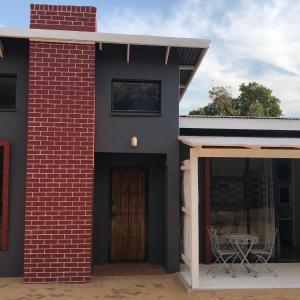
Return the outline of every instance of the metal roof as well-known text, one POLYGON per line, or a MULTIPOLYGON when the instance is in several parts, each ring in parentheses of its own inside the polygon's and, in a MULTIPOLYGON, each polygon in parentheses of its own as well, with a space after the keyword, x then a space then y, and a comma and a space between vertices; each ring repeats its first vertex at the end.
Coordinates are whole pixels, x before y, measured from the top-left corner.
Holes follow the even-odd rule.
POLYGON ((263 120, 267 119, 278 120, 300 120, 300 117, 262 117, 244 116, 220 116, 202 115, 183 115, 179 117, 182 118, 189 118, 208 119, 242 119, 263 120))
POLYGON ((164 61, 167 66, 170 59, 175 59, 179 63, 180 79, 180 99, 181 99, 194 75, 201 63, 209 47, 210 40, 204 39, 182 38, 171 37, 136 35, 122 34, 95 32, 84 32, 59 30, 37 29, 18 29, 14 28, 0 27, 0 38, 15 38, 28 39, 32 41, 58 42, 89 43, 98 43, 100 48, 101 48, 103 44, 119 44, 127 46, 127 63, 130 63, 130 46, 134 46, 139 45, 155 47, 164 47, 164 61))
POLYGON ((208 116, 181 116, 179 119, 179 128, 199 129, 203 129, 246 130, 273 130, 300 131, 300 118, 272 118, 268 117, 264 118, 242 117, 230 117, 208 116))

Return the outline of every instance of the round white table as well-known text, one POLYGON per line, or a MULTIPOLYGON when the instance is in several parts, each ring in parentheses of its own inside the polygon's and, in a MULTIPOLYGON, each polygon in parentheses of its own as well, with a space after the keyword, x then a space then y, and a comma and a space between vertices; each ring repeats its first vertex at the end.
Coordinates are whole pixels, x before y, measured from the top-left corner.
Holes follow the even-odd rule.
MULTIPOLYGON (((258 243, 258 237, 257 235, 249 234, 237 233, 233 233, 231 234, 223 234, 222 236, 233 248, 236 252, 236 255, 232 263, 234 263, 237 258, 241 259, 240 260, 240 265, 245 267, 246 271, 251 273, 252 269, 250 263, 248 260, 247 256, 248 256, 253 246, 258 243)), ((232 277, 236 277, 235 272, 232 277)))

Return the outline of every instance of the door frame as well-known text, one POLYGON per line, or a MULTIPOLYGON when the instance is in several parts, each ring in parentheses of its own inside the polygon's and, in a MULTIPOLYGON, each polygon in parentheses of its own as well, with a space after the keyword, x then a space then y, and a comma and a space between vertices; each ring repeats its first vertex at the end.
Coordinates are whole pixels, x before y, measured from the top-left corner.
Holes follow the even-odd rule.
POLYGON ((112 175, 114 170, 127 170, 134 169, 143 171, 145 175, 144 178, 144 220, 145 228, 144 237, 145 235, 144 242, 144 260, 140 261, 130 262, 131 261, 121 263, 133 263, 144 262, 148 261, 148 243, 149 245, 148 238, 148 199, 149 191, 148 193, 149 177, 149 171, 147 167, 133 166, 114 166, 109 168, 109 228, 108 251, 108 263, 119 263, 116 261, 112 262, 111 258, 112 230, 112 175))

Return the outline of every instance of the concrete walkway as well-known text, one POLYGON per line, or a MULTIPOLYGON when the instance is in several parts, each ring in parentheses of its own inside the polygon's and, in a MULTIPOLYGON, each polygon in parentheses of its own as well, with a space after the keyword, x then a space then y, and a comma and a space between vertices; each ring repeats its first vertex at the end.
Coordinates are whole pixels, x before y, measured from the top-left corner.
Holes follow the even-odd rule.
POLYGON ((272 299, 279 300, 285 300, 300 299, 300 289, 246 290, 206 291, 194 293, 187 293, 175 275, 138 276, 113 276, 94 277, 92 283, 86 284, 74 284, 24 285, 21 278, 4 278, 0 279, 0 300, 20 300, 55 299, 60 300, 69 299, 71 300, 82 299, 86 300, 95 299, 107 300, 112 299, 116 300, 120 299, 124 300, 129 299, 154 300, 158 299, 163 300, 172 300, 176 299, 181 300, 197 299, 202 300, 236 300, 240 299, 255 300, 268 300, 272 299))

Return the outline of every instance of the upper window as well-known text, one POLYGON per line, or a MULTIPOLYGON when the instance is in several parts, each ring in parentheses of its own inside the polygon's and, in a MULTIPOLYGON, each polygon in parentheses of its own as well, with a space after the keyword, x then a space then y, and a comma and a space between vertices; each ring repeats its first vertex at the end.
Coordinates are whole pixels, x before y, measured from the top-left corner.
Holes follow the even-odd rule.
POLYGON ((9 180, 9 142, 0 140, 0 249, 5 251, 8 247, 8 214, 9 180))
POLYGON ((4 75, 0 74, 0 110, 3 109, 15 109, 16 105, 16 85, 17 77, 14 75, 4 75))
POLYGON ((161 111, 161 86, 160 82, 156 81, 124 81, 112 80, 112 112, 144 113, 149 114, 159 114, 161 111))

